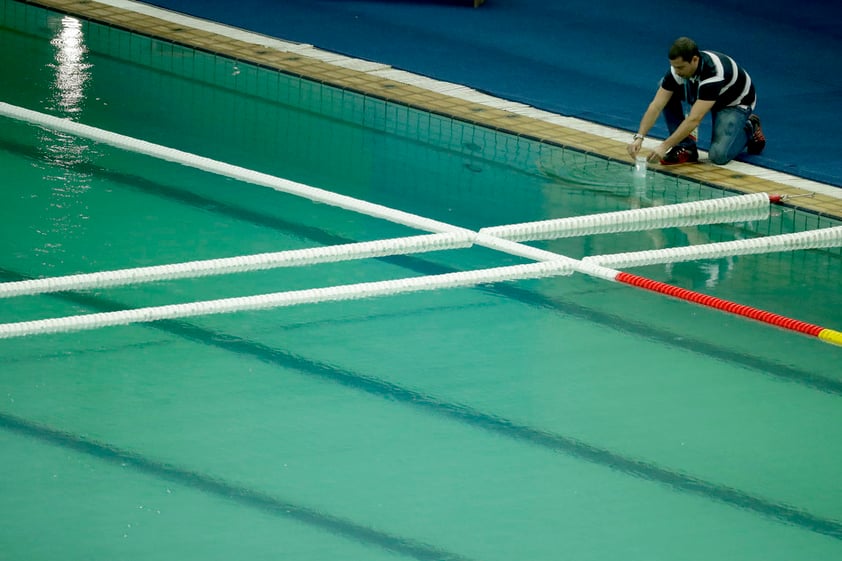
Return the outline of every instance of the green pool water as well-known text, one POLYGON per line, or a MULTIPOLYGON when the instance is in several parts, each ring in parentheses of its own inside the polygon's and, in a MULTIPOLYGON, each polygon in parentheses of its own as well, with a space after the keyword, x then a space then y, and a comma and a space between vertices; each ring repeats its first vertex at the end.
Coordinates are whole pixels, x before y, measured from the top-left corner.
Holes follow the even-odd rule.
MULTIPOLYGON (((358 560, 398 559, 545 560, 661 559, 832 560, 842 557, 842 368, 842 350, 812 338, 576 273, 560 277, 0 340, 0 559, 233 559, 358 560)), ((660 174, 635 183, 628 165, 509 135, 6 0, 0 0, 0 101, 469 228, 732 196, 711 187, 660 174)), ((375 240, 423 233, 406 227, 17 121, 0 117, 0 280, 8 281, 375 240)), ((0 323, 497 267, 525 262, 512 255, 476 248, 0 300, 0 323)), ((834 249, 727 258, 635 268, 637 274, 838 330, 842 328, 841 255, 834 249)), ((575 257, 748 238, 839 225, 826 218, 776 207, 767 220, 534 242, 537 247, 575 257)))

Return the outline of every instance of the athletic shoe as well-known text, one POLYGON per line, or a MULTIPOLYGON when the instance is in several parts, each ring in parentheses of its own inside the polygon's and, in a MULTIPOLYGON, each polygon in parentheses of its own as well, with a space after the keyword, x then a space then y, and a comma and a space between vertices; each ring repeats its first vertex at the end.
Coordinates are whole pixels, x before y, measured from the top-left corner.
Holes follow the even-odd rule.
POLYGON ((663 165, 669 165, 698 162, 698 152, 696 146, 690 147, 678 145, 671 148, 659 162, 663 165))
POLYGON ((752 127, 753 132, 747 143, 747 153, 753 155, 759 154, 764 150, 766 142, 765 136, 762 130, 760 119, 756 114, 751 114, 748 120, 752 127))

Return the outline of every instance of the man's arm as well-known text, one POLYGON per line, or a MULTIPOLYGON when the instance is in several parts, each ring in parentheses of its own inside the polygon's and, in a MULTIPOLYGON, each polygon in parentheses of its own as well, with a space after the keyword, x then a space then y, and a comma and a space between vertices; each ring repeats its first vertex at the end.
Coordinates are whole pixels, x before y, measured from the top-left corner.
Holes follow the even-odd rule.
POLYGON ((715 101, 697 100, 692 106, 689 114, 672 134, 653 150, 648 159, 652 161, 663 158, 668 151, 695 130, 699 125, 706 114, 713 108, 715 101))
POLYGON ((635 157, 640 150, 644 138, 654 125, 664 108, 671 98, 673 92, 660 86, 641 119, 635 139, 628 145, 627 150, 630 156, 635 157))

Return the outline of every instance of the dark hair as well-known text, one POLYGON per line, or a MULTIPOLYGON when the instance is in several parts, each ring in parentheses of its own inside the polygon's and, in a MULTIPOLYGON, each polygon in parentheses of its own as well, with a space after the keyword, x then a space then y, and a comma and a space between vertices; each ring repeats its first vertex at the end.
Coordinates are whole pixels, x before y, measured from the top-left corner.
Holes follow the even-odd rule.
POLYGON ((674 41, 669 51, 669 60, 674 60, 680 58, 687 62, 691 61, 694 56, 700 56, 700 52, 696 43, 691 39, 687 37, 680 37, 674 41))

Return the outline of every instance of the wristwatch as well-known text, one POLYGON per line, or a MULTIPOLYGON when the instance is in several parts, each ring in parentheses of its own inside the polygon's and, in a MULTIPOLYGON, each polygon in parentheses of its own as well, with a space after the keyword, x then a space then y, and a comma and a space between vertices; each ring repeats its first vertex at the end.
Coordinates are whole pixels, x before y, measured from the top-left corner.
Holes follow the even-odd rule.
POLYGON ((640 139, 642 140, 645 139, 645 136, 637 133, 636 132, 633 136, 633 141, 640 139))

